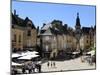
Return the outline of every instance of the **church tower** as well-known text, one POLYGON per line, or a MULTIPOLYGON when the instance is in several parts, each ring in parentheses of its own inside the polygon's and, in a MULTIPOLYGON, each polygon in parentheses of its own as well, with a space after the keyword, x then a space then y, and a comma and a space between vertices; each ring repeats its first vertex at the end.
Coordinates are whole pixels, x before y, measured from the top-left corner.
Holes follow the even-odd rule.
POLYGON ((77 13, 76 24, 75 26, 76 30, 79 29, 81 29, 80 18, 79 17, 79 13, 77 13))
POLYGON ((80 44, 81 32, 81 26, 80 22, 79 13, 77 13, 76 23, 75 28, 75 35, 77 42, 76 41, 77 46, 76 50, 80 51, 80 44))

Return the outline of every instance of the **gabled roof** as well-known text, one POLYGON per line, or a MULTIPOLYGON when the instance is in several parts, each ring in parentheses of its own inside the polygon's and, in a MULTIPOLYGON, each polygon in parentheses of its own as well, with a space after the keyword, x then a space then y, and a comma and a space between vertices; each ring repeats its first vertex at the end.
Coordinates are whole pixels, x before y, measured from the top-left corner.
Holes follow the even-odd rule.
POLYGON ((36 29, 36 28, 31 20, 27 17, 24 19, 21 18, 17 15, 13 15, 13 12, 11 16, 12 16, 12 23, 13 25, 17 25, 21 27, 27 27, 27 23, 29 20, 32 24, 32 26, 31 27, 35 29, 36 29))
POLYGON ((49 24, 45 24, 41 29, 42 30, 46 30, 50 27, 52 27, 51 23, 47 23, 49 24))
POLYGON ((32 24, 32 26, 31 27, 35 29, 36 29, 36 28, 32 21, 27 17, 26 16, 25 20, 24 20, 22 25, 25 26, 27 26, 27 22, 29 22, 29 20, 32 24))
POLYGON ((41 35, 53 35, 53 34, 50 28, 49 28, 41 35))
POLYGON ((12 18, 12 24, 18 24, 17 20, 13 14, 11 14, 12 18))

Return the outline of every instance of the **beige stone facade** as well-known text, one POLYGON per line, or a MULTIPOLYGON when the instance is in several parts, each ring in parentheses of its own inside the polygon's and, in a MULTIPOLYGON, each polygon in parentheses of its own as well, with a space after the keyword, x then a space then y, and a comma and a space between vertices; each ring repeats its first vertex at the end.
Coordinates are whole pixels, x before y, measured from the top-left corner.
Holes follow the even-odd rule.
POLYGON ((29 48, 37 46, 36 45, 37 36, 37 32, 36 29, 32 29, 30 28, 28 29, 24 29, 24 35, 23 33, 24 39, 23 37, 24 41, 24 48, 29 48))
POLYGON ((91 43, 90 39, 90 35, 85 35, 81 37, 80 42, 80 47, 83 49, 88 49, 92 46, 91 45, 90 43, 91 43))
POLYGON ((27 17, 24 19, 23 19, 19 17, 15 14, 13 15, 12 13, 12 23, 11 34, 12 46, 12 50, 16 50, 14 51, 21 50, 35 50, 33 49, 37 47, 36 46, 37 42, 36 43, 37 39, 37 30, 31 20, 27 17))
POLYGON ((23 32, 24 34, 23 30, 19 29, 15 28, 17 29, 13 28, 11 29, 11 33, 12 37, 11 35, 12 39, 11 37, 12 41, 12 48, 15 49, 19 50, 23 50, 23 42, 24 44, 23 40, 24 42, 23 37, 23 32))

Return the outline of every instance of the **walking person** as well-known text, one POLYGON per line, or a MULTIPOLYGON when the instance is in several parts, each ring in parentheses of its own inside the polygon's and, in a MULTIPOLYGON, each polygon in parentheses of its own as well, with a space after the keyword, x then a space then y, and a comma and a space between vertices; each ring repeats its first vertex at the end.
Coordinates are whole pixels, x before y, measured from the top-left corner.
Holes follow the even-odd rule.
POLYGON ((47 66, 49 67, 49 62, 48 60, 47 66))

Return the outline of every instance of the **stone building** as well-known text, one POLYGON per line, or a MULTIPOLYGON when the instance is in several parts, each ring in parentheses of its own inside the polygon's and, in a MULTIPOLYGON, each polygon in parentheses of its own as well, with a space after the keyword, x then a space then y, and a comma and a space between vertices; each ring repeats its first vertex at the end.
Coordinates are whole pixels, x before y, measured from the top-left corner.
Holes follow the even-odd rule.
POLYGON ((11 37, 12 41, 12 50, 23 50, 23 30, 22 30, 18 28, 13 28, 11 29, 12 35, 12 39, 11 37))
POLYGON ((94 28, 92 27, 82 27, 82 35, 80 41, 80 45, 83 50, 87 50, 94 46, 94 42, 95 38, 94 40, 95 35, 94 28))
POLYGON ((39 36, 40 34, 41 43, 40 43, 42 48, 40 48, 44 51, 42 51, 43 57, 53 58, 59 55, 59 54, 63 55, 69 52, 79 51, 79 53, 81 49, 86 50, 90 49, 90 47, 94 45, 95 41, 95 28, 93 27, 81 27, 80 16, 79 18, 79 13, 77 13, 75 28, 76 29, 74 29, 70 27, 69 28, 67 24, 63 24, 62 21, 58 20, 54 20, 50 23, 46 24, 43 24, 43 26, 40 31, 39 36))
POLYGON ((60 54, 65 53, 69 51, 69 52, 76 49, 76 40, 74 36, 75 36, 74 33, 73 29, 64 27, 61 21, 57 20, 52 21, 51 23, 43 25, 43 27, 41 29, 40 33, 40 37, 42 41, 41 46, 42 44, 42 48, 43 52, 42 50, 43 54, 43 57, 47 57, 45 56, 52 58, 53 58, 59 55, 59 53, 60 51, 60 54))
POLYGON ((12 49, 16 51, 19 50, 33 50, 36 46, 37 32, 37 30, 34 25, 32 21, 27 17, 24 19, 23 19, 16 14, 16 10, 14 10, 14 15, 13 13, 11 14, 12 18, 11 32, 12 40, 12 49))

